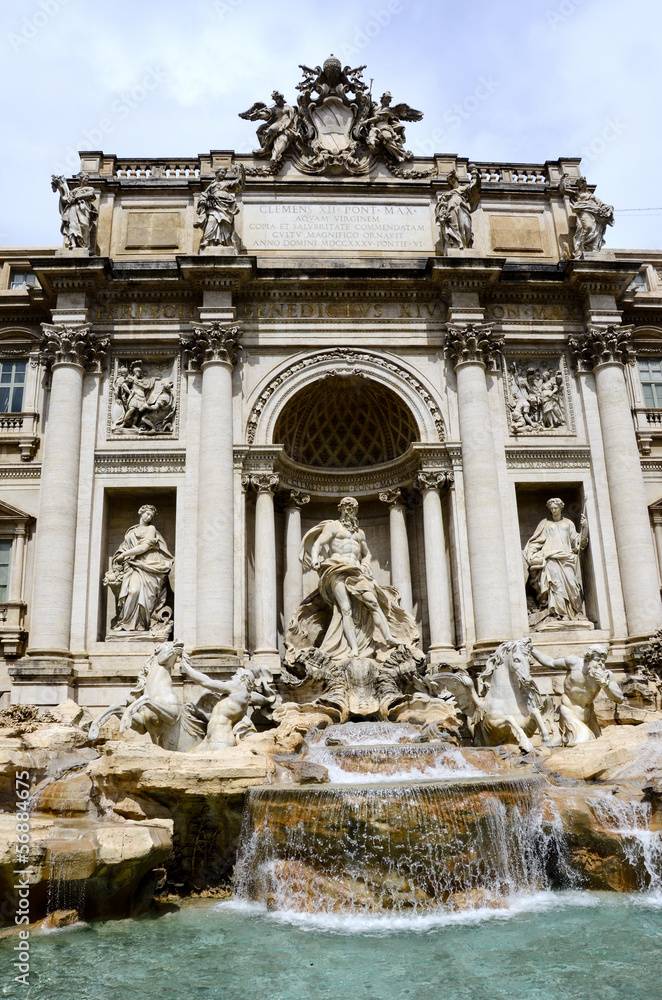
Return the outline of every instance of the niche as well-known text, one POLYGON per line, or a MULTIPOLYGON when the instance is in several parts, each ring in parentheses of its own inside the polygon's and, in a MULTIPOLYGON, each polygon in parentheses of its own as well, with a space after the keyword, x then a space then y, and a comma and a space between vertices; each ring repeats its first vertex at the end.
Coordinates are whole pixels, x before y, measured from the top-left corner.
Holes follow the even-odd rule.
MULTIPOLYGON (((548 484, 543 486, 539 484, 517 484, 516 489, 521 550, 523 550, 542 520, 552 518, 546 505, 549 498, 558 497, 564 502, 562 516, 572 521, 578 531, 580 527, 580 517, 584 509, 584 491, 581 483, 548 484)), ((580 556, 580 566, 584 596, 586 617, 598 628, 592 549, 598 534, 589 517, 588 526, 588 546, 580 556)), ((551 619, 537 623, 533 617, 537 607, 536 592, 528 579, 525 584, 527 605, 531 630, 546 629, 551 626, 560 629, 575 628, 572 623, 551 619)))
MULTIPOLYGON (((145 505, 156 507, 157 512, 151 523, 164 541, 170 556, 175 557, 176 495, 175 489, 110 489, 105 492, 100 589, 99 641, 148 639, 152 643, 174 635, 168 627, 174 608, 175 562, 165 575, 165 602, 161 601, 159 578, 156 574, 145 573, 145 593, 140 599, 151 603, 156 602, 156 615, 162 624, 145 628, 145 621, 135 621, 138 627, 117 629, 118 599, 121 584, 117 579, 117 572, 113 565, 113 555, 124 543, 128 531, 139 523, 139 509, 145 505), (109 586, 104 585, 104 577, 112 582, 109 586)), ((154 561, 156 571, 165 571, 170 560, 167 554, 154 552, 154 561)), ((137 577, 133 582, 136 586, 139 582, 137 577)))

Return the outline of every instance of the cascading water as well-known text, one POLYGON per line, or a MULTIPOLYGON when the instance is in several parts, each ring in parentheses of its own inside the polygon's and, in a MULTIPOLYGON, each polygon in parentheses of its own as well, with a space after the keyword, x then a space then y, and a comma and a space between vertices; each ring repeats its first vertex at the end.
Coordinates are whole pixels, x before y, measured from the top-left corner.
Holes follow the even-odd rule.
POLYGON ((626 859, 634 869, 642 872, 643 887, 658 892, 662 890, 662 832, 651 829, 652 809, 650 802, 624 801, 612 795, 592 798, 589 803, 596 817, 604 828, 618 834, 622 842, 626 859))
POLYGON ((535 777, 486 777, 430 783, 385 784, 365 786, 275 787, 255 789, 248 794, 235 873, 236 896, 263 902, 271 909, 322 912, 372 913, 507 905, 507 900, 516 893, 548 887, 546 863, 541 834, 541 780, 535 777))

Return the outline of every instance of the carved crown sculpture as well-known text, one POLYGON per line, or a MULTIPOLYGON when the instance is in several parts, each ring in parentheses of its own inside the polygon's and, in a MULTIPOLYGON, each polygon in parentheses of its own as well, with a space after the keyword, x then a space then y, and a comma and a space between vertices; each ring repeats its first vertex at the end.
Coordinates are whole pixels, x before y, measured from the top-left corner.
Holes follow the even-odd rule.
POLYGON ((180 342, 185 354, 188 368, 192 371, 200 370, 203 364, 207 362, 223 362, 234 366, 240 346, 241 331, 237 327, 225 328, 217 321, 201 327, 194 328, 192 338, 181 338, 180 342))
POLYGON ((456 367, 461 364, 470 363, 477 363, 484 364, 490 370, 496 369, 501 351, 504 345, 504 337, 494 334, 492 324, 469 324, 458 328, 449 327, 446 335, 445 346, 445 352, 456 367))
POLYGON ((590 371, 601 365, 615 363, 625 365, 634 363, 636 358, 635 352, 630 343, 632 335, 633 326, 612 326, 589 328, 587 332, 579 337, 571 337, 568 342, 570 350, 574 357, 578 371, 590 371))
POLYGON ((91 373, 100 372, 103 361, 110 344, 109 339, 100 339, 91 333, 90 323, 73 326, 59 324, 53 325, 44 323, 41 328, 44 332, 39 348, 39 361, 49 370, 56 364, 70 364, 78 366, 91 373))

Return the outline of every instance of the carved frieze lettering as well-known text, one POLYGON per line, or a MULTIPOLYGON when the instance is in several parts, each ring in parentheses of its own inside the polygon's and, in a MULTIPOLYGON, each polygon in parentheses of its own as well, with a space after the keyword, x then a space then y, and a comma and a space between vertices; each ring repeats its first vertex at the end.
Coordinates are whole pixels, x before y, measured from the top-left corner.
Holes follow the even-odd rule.
POLYGON ((309 320, 367 320, 380 319, 397 320, 401 319, 429 321, 433 320, 442 321, 445 314, 443 304, 439 301, 418 302, 414 301, 374 301, 358 299, 332 299, 328 301, 286 300, 275 300, 238 303, 238 317, 247 320, 263 319, 288 321, 294 319, 309 320))

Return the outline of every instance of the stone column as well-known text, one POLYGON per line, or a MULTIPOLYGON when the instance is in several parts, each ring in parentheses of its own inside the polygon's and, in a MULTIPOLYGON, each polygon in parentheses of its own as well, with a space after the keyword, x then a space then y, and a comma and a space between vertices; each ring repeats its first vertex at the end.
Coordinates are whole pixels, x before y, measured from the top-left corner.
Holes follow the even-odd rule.
POLYGON ((303 568, 299 558, 299 552, 301 544, 301 507, 310 501, 310 496, 297 490, 291 490, 285 509, 285 531, 283 593, 283 622, 285 631, 293 615, 303 600, 303 568))
POLYGON ((446 339, 446 353, 455 366, 456 373, 468 543, 476 640, 477 645, 489 648, 512 637, 508 577, 500 493, 488 395, 485 375, 487 367, 494 368, 504 339, 494 336, 491 325, 467 324, 456 328, 449 327, 446 339))
POLYGON ((196 604, 196 654, 215 655, 234 652, 234 540, 232 376, 240 334, 237 328, 226 328, 216 321, 194 329, 192 340, 181 341, 191 370, 202 371, 199 457, 196 604))
POLYGON ((570 339, 569 344, 579 371, 593 371, 595 381, 609 492, 629 636, 634 639, 646 637, 662 627, 662 606, 657 568, 640 459, 625 376, 625 364, 634 362, 635 355, 630 343, 632 329, 611 325, 604 327, 590 327, 584 336, 570 339))
POLYGON ((440 494, 439 490, 453 484, 453 472, 420 472, 415 482, 416 487, 421 491, 423 502, 425 565, 430 638, 430 649, 453 648, 452 613, 452 604, 446 560, 446 545, 440 494))
POLYGON ((389 517, 392 585, 398 590, 401 596, 401 605, 409 614, 413 614, 413 604, 410 560, 406 521, 406 507, 401 489, 394 489, 379 494, 379 499, 389 506, 389 517))
POLYGON ((108 342, 94 339, 89 324, 73 325, 43 324, 44 336, 41 346, 41 361, 51 372, 50 398, 41 475, 39 516, 37 520, 33 594, 30 609, 30 644, 27 654, 37 657, 69 657, 78 492, 83 384, 85 371, 99 370, 108 342))
POLYGON ((661 583, 662 581, 662 510, 653 510, 653 529, 656 548, 657 552, 658 566, 661 583))
POLYGON ((25 551, 25 543, 27 528, 25 524, 18 524, 15 528, 14 537, 12 547, 8 599, 10 603, 17 603, 23 601, 23 586, 25 551))
POLYGON ((255 655, 277 655, 277 596, 274 494, 279 482, 279 477, 272 473, 261 473, 244 477, 243 482, 245 487, 251 487, 257 492, 255 512, 255 608, 255 655))

